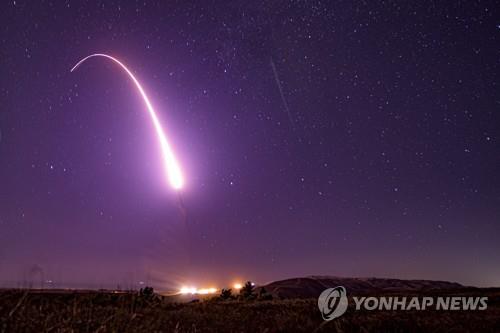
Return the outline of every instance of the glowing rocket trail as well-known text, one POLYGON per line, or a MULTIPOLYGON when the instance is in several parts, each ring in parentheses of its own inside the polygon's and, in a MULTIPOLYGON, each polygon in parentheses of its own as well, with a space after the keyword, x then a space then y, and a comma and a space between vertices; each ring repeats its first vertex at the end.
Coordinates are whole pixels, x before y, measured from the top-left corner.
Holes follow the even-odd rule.
POLYGON ((129 69, 122 63, 114 57, 104 54, 92 54, 80 60, 71 70, 72 72, 88 59, 94 57, 103 57, 111 60, 118 64, 129 76, 136 86, 140 93, 145 103, 158 137, 162 151, 168 180, 174 189, 178 190, 182 187, 184 182, 180 167, 168 142, 156 113, 145 92, 140 84, 129 69))

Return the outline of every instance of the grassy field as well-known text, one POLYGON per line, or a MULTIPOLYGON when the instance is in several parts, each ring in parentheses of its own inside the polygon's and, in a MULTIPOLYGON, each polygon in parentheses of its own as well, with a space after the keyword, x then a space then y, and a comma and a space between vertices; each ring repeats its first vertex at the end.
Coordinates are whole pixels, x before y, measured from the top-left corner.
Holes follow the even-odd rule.
POLYGON ((351 304, 345 315, 330 322, 324 322, 317 308, 317 299, 249 301, 207 299, 203 301, 179 303, 172 298, 159 296, 147 297, 132 293, 123 293, 119 294, 94 292, 80 293, 38 293, 19 290, 5 290, 0 292, 0 332, 311 332, 315 331, 320 332, 500 332, 500 300, 498 292, 485 293, 490 297, 487 310, 474 312, 452 311, 441 312, 431 311, 418 312, 382 311, 354 311, 351 304))

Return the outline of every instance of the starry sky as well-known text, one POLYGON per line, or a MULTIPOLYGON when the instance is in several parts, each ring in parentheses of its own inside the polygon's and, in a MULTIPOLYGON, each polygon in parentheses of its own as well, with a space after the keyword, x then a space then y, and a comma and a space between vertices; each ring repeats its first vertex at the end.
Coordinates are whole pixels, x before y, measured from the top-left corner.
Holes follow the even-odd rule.
POLYGON ((0 286, 37 286, 94 288, 137 287, 142 283, 169 289, 186 283, 222 286, 238 279, 263 283, 278 279, 309 275, 367 276, 450 280, 477 286, 500 286, 500 105, 499 74, 500 16, 494 2, 294 1, 128 1, 124 2, 30 1, 3 1, 0 8, 0 286), (71 67, 80 59, 95 52, 111 54, 125 63, 142 83, 158 113, 187 180, 179 196, 165 181, 161 150, 142 99, 127 76, 113 62, 94 57, 70 74, 71 67), (183 219, 181 199, 187 215, 183 219))

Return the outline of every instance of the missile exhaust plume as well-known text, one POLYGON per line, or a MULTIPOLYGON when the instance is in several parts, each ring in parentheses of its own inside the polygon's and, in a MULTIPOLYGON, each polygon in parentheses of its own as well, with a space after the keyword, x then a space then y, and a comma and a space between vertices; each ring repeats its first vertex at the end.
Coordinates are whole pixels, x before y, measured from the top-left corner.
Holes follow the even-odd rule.
POLYGON ((170 184, 176 191, 183 187, 184 181, 179 164, 175 157, 172 149, 168 142, 156 113, 144 90, 138 81, 129 69, 121 62, 112 56, 104 54, 92 54, 80 60, 71 70, 71 73, 78 68, 85 61, 93 57, 103 57, 113 61, 123 69, 134 83, 142 97, 145 103, 158 137, 163 155, 166 170, 167 178, 170 184))

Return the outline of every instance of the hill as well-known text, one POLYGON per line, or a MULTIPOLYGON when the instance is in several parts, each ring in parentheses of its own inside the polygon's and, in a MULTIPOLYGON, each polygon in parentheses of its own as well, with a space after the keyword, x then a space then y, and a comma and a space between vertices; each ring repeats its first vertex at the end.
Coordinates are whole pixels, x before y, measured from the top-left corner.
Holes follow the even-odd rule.
POLYGON ((442 281, 422 280, 409 280, 382 278, 353 278, 326 276, 310 276, 308 277, 294 278, 277 281, 258 287, 263 288, 274 296, 282 299, 293 298, 317 298, 324 289, 337 286, 344 286, 350 295, 363 294, 375 294, 393 292, 418 293, 426 291, 444 291, 468 288, 458 283, 442 281))

